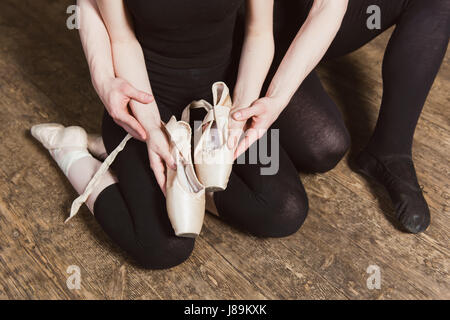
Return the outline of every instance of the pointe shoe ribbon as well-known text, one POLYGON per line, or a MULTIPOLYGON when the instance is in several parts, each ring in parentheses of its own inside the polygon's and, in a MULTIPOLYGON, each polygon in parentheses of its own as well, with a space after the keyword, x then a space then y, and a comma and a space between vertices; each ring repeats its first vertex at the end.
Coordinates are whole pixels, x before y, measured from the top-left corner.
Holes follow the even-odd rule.
MULTIPOLYGON (((167 133, 171 142, 172 153, 177 161, 177 171, 167 168, 166 200, 168 216, 176 235, 182 237, 196 237, 200 233, 203 223, 205 211, 205 189, 196 176, 194 168, 192 164, 190 147, 191 131, 189 124, 181 121, 177 122, 173 116, 167 125, 161 122, 167 133)), ((79 209, 89 196, 97 185, 101 177, 109 168, 117 156, 124 148, 132 136, 128 133, 121 142, 109 155, 104 161, 89 183, 82 194, 73 201, 71 208, 70 215, 65 222, 67 222, 75 216, 79 209)))
MULTIPOLYGON (((35 125, 31 129, 31 133, 50 153, 57 154, 57 150, 69 147, 73 149, 67 157, 59 159, 54 158, 67 177, 68 175, 70 166, 77 160, 90 155, 87 149, 87 135, 84 129, 78 126, 63 127, 63 125, 55 123, 46 123, 35 125)), ((124 147, 131 136, 127 135, 119 145, 105 160, 91 179, 83 193, 73 201, 69 217, 64 221, 67 222, 75 216, 81 206, 87 199, 99 182, 100 178, 107 170, 117 155, 124 147)))
POLYGON ((205 188, 197 177, 192 163, 191 154, 191 129, 188 123, 181 121, 177 121, 173 115, 165 127, 166 132, 170 141, 171 151, 177 165, 177 171, 167 167, 166 178, 166 204, 168 216, 176 235, 180 237, 194 237, 198 236, 202 228, 205 212, 205 188))
POLYGON ((182 114, 182 121, 189 123, 190 117, 190 110, 202 108, 208 111, 201 125, 195 129, 194 138, 194 160, 196 172, 199 179, 208 191, 217 191, 225 189, 232 169, 234 150, 228 148, 227 141, 229 134, 228 124, 232 103, 228 87, 224 82, 217 82, 212 85, 213 101, 213 105, 204 100, 194 101, 185 108, 182 114))
POLYGON ((92 192, 99 182, 101 177, 109 168, 117 156, 124 148, 126 144, 132 137, 130 134, 127 134, 121 142, 109 155, 103 162, 99 168, 86 187, 84 192, 75 199, 72 204, 69 217, 65 220, 65 224, 76 215, 82 205, 88 198, 92 192))

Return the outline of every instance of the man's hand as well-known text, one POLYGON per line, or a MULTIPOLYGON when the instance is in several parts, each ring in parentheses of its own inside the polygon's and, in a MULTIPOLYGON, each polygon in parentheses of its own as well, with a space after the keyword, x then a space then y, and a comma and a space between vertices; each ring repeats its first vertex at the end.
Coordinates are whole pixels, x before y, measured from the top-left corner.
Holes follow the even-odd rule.
POLYGON ((135 100, 143 104, 148 104, 154 101, 154 99, 152 95, 136 89, 125 80, 118 78, 113 78, 109 81, 105 82, 102 88, 98 93, 106 109, 115 122, 135 138, 142 141, 147 141, 147 135, 144 128, 130 112, 128 107, 131 100, 135 100))

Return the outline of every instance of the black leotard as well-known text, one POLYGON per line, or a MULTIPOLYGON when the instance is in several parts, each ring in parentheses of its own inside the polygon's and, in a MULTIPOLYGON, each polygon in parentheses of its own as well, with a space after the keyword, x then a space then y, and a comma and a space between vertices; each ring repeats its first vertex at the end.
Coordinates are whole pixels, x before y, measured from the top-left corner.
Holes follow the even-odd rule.
POLYGON ((182 107, 191 100, 208 97, 212 83, 219 80, 228 80, 228 72, 232 55, 234 30, 238 10, 243 4, 245 0, 169 0, 159 1, 137 0, 126 0, 126 4, 131 14, 137 38, 142 46, 153 91, 157 102, 172 107, 182 107))
POLYGON ((182 1, 176 0, 153 1, 143 0, 127 0, 126 4, 133 17, 136 35, 143 48, 146 57, 148 61, 169 67, 182 69, 208 67, 223 64, 230 56, 233 33, 237 11, 242 4, 244 0, 186 0, 182 1))

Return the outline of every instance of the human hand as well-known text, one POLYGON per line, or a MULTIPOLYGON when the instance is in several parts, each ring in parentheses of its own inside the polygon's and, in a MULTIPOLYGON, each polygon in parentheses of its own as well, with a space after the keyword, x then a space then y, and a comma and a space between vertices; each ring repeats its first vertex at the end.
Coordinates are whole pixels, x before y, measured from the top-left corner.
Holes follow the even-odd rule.
POLYGON ((234 150, 239 142, 239 140, 242 134, 246 129, 247 119, 243 120, 236 120, 233 116, 233 114, 245 108, 239 107, 235 107, 231 112, 229 120, 228 130, 229 132, 228 140, 227 141, 227 145, 230 150, 234 150))
POLYGON ((244 124, 243 128, 245 131, 245 135, 236 148, 234 157, 235 159, 243 153, 256 141, 261 138, 271 125, 275 122, 285 105, 276 99, 268 97, 264 97, 252 103, 249 107, 238 110, 232 113, 232 118, 237 122, 236 126, 244 124))
POLYGON ((152 95, 136 89, 126 81, 120 78, 113 78, 103 83, 101 89, 97 91, 106 109, 114 121, 136 139, 143 141, 147 141, 147 134, 144 128, 134 116, 129 112, 129 104, 132 99, 143 104, 148 104, 154 101, 154 99, 152 95))
POLYGON ((178 169, 177 168, 176 163, 172 156, 170 152, 170 146, 168 138, 162 128, 162 124, 156 124, 147 130, 148 139, 146 140, 148 153, 149 156, 150 166, 153 171, 156 178, 157 182, 161 189, 164 194, 166 194, 166 168, 165 164, 174 170, 178 169))

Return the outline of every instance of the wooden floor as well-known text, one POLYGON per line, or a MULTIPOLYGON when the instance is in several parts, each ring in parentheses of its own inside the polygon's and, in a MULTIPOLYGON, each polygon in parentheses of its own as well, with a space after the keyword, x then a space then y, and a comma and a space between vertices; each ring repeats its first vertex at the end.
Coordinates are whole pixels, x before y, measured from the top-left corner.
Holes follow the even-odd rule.
MULTIPOLYGON (((109 240, 86 208, 68 224, 63 223, 76 194, 45 150, 32 139, 28 130, 33 124, 43 122, 58 122, 68 125, 81 125, 91 132, 99 131, 102 106, 91 87, 89 76, 76 31, 69 31, 65 26, 65 11, 71 0, 2 0, 0 6, 0 290, 0 299, 184 299, 188 298, 313 299, 409 299, 450 298, 449 262, 449 197, 450 171, 449 161, 450 131, 449 91, 450 64, 447 56, 432 90, 419 123, 414 143, 414 157, 420 181, 431 209, 432 225, 424 234, 416 235, 402 233, 391 225, 392 207, 384 191, 370 184, 349 169, 347 158, 328 174, 302 176, 310 201, 309 217, 299 232, 285 239, 259 239, 239 232, 210 216, 206 217, 205 225, 191 258, 183 264, 168 271, 146 271, 137 267, 109 240), (369 265, 379 265, 382 281, 380 290, 369 290, 365 282, 370 275, 365 272, 369 265), (81 268, 81 289, 71 290, 66 286, 67 268, 73 264, 81 268)), ((349 157, 366 142, 375 122, 381 95, 380 67, 384 48, 389 34, 385 34, 358 52, 322 67, 321 74, 329 91, 342 108, 352 135, 353 146, 349 157)))

